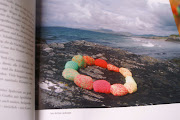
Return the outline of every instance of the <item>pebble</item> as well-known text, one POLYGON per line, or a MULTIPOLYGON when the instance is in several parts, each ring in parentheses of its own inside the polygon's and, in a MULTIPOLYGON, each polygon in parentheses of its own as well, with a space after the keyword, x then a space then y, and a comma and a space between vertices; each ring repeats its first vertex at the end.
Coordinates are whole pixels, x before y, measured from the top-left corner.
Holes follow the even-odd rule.
POLYGON ((74 80, 74 83, 78 86, 84 89, 91 90, 92 90, 93 86, 93 79, 91 77, 84 75, 77 75, 74 80))
POLYGON ((78 70, 78 64, 76 62, 72 61, 68 61, 65 65, 65 69, 68 68, 75 69, 73 70, 78 70))
POLYGON ((73 57, 72 60, 73 61, 77 63, 80 68, 85 68, 86 66, 86 64, 84 60, 83 56, 79 55, 77 55, 73 57))
POLYGON ((124 85, 120 84, 113 84, 112 86, 111 84, 110 92, 115 96, 123 96, 129 93, 128 92, 128 91, 124 85))
POLYGON ((136 92, 137 90, 137 84, 134 82, 128 82, 124 84, 124 85, 130 94, 136 92))
POLYGON ((128 90, 129 93, 132 93, 137 91, 137 84, 133 78, 132 76, 127 76, 125 79, 126 81, 124 85, 128 90))
POLYGON ((107 69, 111 71, 118 72, 119 72, 119 68, 111 64, 107 64, 107 69))
POLYGON ((107 68, 107 62, 104 60, 100 59, 96 59, 95 61, 95 65, 103 68, 107 68))
POLYGON ((110 88, 111 86, 109 82, 105 80, 96 80, 93 84, 93 90, 96 92, 109 94, 110 92, 110 88))
POLYGON ((95 61, 92 57, 88 56, 83 56, 84 59, 86 64, 90 66, 95 64, 95 61))
POLYGON ((135 82, 134 78, 132 76, 128 76, 125 78, 126 82, 126 83, 131 82, 135 82))
POLYGON ((70 80, 72 80, 73 81, 76 76, 80 74, 75 70, 70 68, 67 68, 63 70, 62 75, 65 79, 70 80))
POLYGON ((132 73, 126 68, 121 67, 119 70, 119 71, 124 77, 131 76, 132 76, 132 73))

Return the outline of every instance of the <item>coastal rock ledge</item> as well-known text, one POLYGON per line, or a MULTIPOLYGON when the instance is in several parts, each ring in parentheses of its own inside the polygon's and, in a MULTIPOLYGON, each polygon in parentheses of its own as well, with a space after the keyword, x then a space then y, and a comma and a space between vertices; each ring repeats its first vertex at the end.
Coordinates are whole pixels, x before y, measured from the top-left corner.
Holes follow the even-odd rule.
MULTIPOLYGON (((110 107, 119 107, 136 106, 153 105, 171 103, 176 103, 180 102, 180 68, 176 65, 170 62, 166 61, 159 60, 151 57, 138 55, 127 52, 122 50, 118 48, 113 48, 101 45, 94 43, 83 41, 74 41, 66 43, 38 44, 36 46, 36 86, 36 109, 68 108, 87 108, 110 107), (119 67, 124 67, 129 69, 132 73, 134 78, 137 83, 138 87, 138 91, 132 94, 128 94, 124 96, 120 97, 113 96, 112 94, 105 94, 97 93, 92 90, 86 90, 81 88, 77 86, 71 81, 67 80, 62 77, 62 71, 64 70, 64 66, 66 62, 71 60, 73 56, 77 54, 90 56, 96 59, 98 58, 106 60, 109 63, 119 67)), ((103 79, 108 81, 112 84, 116 83, 120 83, 124 84, 125 79, 120 73, 112 72, 102 68, 95 66, 90 66, 79 70, 80 75, 81 74, 92 76, 93 80, 103 79)))

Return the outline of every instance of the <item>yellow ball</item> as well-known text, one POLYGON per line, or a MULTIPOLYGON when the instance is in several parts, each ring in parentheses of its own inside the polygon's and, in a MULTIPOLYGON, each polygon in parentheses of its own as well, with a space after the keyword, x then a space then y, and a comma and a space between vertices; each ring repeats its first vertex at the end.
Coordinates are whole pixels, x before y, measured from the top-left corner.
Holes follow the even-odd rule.
POLYGON ((119 71, 124 77, 131 76, 132 76, 132 73, 126 68, 121 67, 119 70, 119 71))
POLYGON ((62 76, 66 79, 74 81, 74 78, 78 75, 80 74, 75 70, 70 68, 66 68, 66 70, 65 68, 62 74, 62 76))

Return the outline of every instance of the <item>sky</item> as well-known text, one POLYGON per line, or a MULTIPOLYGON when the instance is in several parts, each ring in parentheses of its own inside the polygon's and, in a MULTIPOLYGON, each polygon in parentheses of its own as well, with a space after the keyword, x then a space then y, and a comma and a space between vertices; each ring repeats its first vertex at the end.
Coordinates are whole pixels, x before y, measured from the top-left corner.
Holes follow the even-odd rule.
POLYGON ((169 0, 38 0, 37 7, 37 25, 42 26, 61 26, 73 28, 90 29, 107 29, 112 30, 118 32, 128 32, 139 35, 146 34, 162 35, 178 34, 177 28, 174 20, 170 5, 169 0))

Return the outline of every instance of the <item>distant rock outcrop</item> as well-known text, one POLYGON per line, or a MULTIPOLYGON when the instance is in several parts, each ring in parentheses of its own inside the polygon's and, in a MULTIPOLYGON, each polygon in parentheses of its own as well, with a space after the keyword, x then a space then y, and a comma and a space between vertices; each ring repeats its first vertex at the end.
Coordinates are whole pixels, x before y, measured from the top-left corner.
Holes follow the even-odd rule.
MULTIPOLYGON (((36 98, 36 109, 66 108, 82 108, 111 107, 134 106, 154 105, 156 104, 173 103, 180 102, 180 68, 174 64, 166 61, 161 61, 151 57, 138 55, 127 52, 122 50, 118 48, 113 48, 101 45, 94 43, 83 41, 74 41, 63 44, 59 43, 45 44, 37 44, 36 71, 36 94, 40 96, 36 98), (132 94, 120 97, 113 96, 112 94, 105 94, 97 93, 92 90, 86 90, 81 88, 77 86, 71 81, 67 80, 62 77, 62 73, 64 66, 67 61, 71 60, 73 56, 78 54, 90 56, 96 59, 98 58, 103 59, 110 63, 119 67, 124 67, 129 69, 132 73, 134 78, 137 83, 138 87, 138 91, 132 94)), ((116 83, 120 83, 124 84, 125 80, 123 76, 119 73, 109 71, 106 69, 101 68, 97 66, 89 66, 84 69, 80 69, 78 73, 91 76, 94 80, 103 79, 108 81, 112 84, 116 83)))
POLYGON ((166 41, 169 41, 180 42, 180 37, 178 36, 169 36, 166 41))

